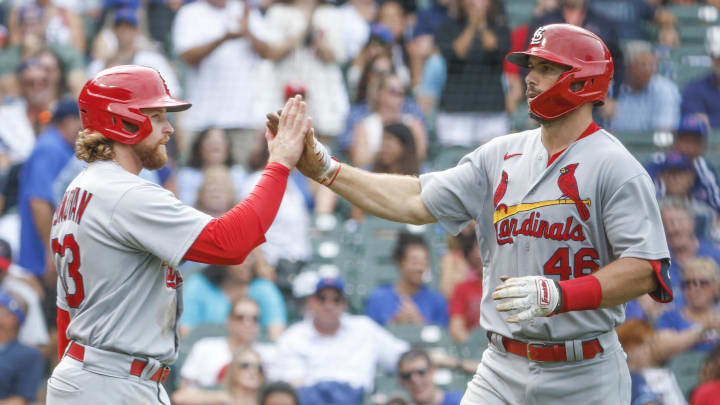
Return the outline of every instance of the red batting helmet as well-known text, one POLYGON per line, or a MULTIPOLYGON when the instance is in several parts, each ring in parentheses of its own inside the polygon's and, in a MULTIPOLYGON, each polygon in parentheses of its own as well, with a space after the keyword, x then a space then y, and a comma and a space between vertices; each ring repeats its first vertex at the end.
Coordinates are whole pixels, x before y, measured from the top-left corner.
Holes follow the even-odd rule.
POLYGON ((149 117, 141 112, 141 109, 164 108, 171 112, 182 111, 190 108, 191 104, 171 96, 163 79, 157 70, 148 67, 132 65, 121 65, 101 71, 86 83, 81 91, 78 101, 83 128, 100 132, 109 138, 121 143, 130 145, 137 144, 148 136, 152 131, 152 127, 149 117), (130 132, 125 129, 123 121, 134 125, 140 128, 135 132, 130 132))
POLYGON ((597 35, 583 28, 568 24, 551 24, 537 28, 526 51, 509 53, 506 57, 506 61, 527 68, 530 55, 566 66, 570 69, 561 75, 555 84, 530 101, 530 110, 539 117, 548 120, 559 118, 588 102, 604 103, 613 74, 613 61, 609 50, 605 44, 597 35), (581 88, 574 90, 570 86, 576 83, 582 83, 581 88))

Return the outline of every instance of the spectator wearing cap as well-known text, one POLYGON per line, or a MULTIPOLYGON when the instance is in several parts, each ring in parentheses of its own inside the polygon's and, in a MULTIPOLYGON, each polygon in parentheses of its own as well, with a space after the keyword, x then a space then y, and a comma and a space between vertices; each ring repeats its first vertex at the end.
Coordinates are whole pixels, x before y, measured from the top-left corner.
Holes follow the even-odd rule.
POLYGON ((55 207, 52 194, 53 182, 74 154, 74 143, 81 126, 78 105, 73 99, 63 99, 58 104, 53 114, 51 125, 39 137, 29 157, 23 166, 20 175, 19 210, 21 221, 21 238, 18 264, 40 277, 44 274, 49 253, 49 241, 52 216, 55 207))
POLYGON ((17 338, 19 328, 25 320, 25 312, 20 301, 3 290, 0 290, 0 400, 4 403, 22 404, 33 403, 36 398, 36 394, 41 383, 44 371, 44 360, 41 353, 36 349, 20 343, 17 338))
POLYGON ((692 114, 704 114, 708 117, 711 128, 720 128, 720 97, 720 26, 714 26, 708 28, 706 32, 706 49, 707 53, 712 59, 712 69, 710 73, 695 80, 690 82, 683 91, 681 109, 683 115, 692 114))
POLYGON ((658 169, 662 167, 670 154, 677 152, 687 157, 691 161, 693 170, 695 174, 695 181, 689 193, 694 199, 704 202, 714 209, 716 213, 720 214, 720 184, 716 170, 703 156, 707 148, 710 132, 707 117, 701 114, 693 114, 684 117, 674 134, 673 143, 669 151, 654 154, 647 166, 648 171, 654 181, 658 195, 662 199, 667 193, 666 187, 658 173, 658 169))
POLYGON ((104 51, 98 53, 104 55, 93 60, 88 67, 87 72, 88 76, 92 76, 104 69, 119 65, 130 64, 152 67, 160 72, 171 94, 177 97, 182 96, 182 90, 174 70, 163 54, 155 50, 150 44, 149 40, 139 33, 137 11, 131 8, 121 8, 114 11, 112 31, 107 35, 112 35, 112 40, 104 39, 102 35, 97 38, 101 41, 114 44, 104 51))
POLYGON ((17 96, 21 94, 22 82, 18 83, 17 73, 20 66, 29 59, 33 58, 45 49, 49 49, 60 58, 65 69, 68 82, 70 88, 79 92, 86 80, 84 72, 85 62, 82 53, 69 44, 51 40, 46 34, 45 16, 43 8, 33 2, 19 8, 17 14, 17 34, 20 40, 11 44, 0 51, 0 92, 8 96, 17 96))
POLYGON ((448 310, 446 298, 440 293, 429 288, 423 281, 424 274, 430 270, 430 254, 428 244, 422 236, 408 233, 400 233, 393 252, 393 257, 401 277, 397 282, 380 286, 373 290, 368 297, 364 313, 381 325, 393 323, 407 323, 423 325, 432 324, 446 328, 448 324, 448 310))
POLYGON ((671 131, 678 126, 680 109, 680 94, 676 84, 669 79, 657 73, 657 60, 651 44, 645 41, 635 40, 627 43, 625 47, 625 66, 619 65, 616 60, 616 70, 626 70, 624 81, 615 95, 616 99, 610 120, 609 126, 613 131, 622 132, 640 132, 671 131))
POLYGON ((394 370, 400 355, 408 349, 408 343, 398 339, 366 316, 346 314, 347 304, 344 291, 345 282, 339 277, 326 277, 319 280, 313 294, 307 298, 308 316, 287 329, 278 341, 278 369, 275 377, 297 387, 301 405, 343 404, 347 405, 362 404, 363 393, 372 392, 376 368, 381 367, 388 370, 394 370))

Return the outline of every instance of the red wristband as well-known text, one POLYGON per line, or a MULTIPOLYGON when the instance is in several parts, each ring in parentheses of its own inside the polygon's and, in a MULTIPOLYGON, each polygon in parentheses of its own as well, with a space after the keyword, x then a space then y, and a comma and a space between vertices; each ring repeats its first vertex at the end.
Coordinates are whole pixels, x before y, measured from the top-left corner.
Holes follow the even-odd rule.
POLYGON ((598 279, 594 275, 589 275, 569 280, 559 281, 561 290, 562 302, 562 306, 558 313, 562 313, 570 311, 597 309, 600 305, 602 297, 602 288, 598 279))

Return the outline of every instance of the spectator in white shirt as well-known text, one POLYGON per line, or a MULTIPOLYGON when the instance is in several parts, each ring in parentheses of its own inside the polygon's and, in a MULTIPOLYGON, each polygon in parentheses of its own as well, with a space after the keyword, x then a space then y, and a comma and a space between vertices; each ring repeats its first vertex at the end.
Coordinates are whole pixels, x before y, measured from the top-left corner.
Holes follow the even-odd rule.
POLYGON ((239 138, 234 153, 239 163, 245 163, 250 149, 242 146, 255 139, 256 132, 264 127, 264 111, 257 111, 263 106, 256 106, 256 100, 264 90, 265 83, 260 83, 257 76, 262 59, 255 50, 263 41, 263 18, 257 8, 245 2, 234 0, 202 0, 187 4, 179 9, 173 25, 173 43, 177 54, 187 65, 186 98, 196 106, 185 114, 183 124, 188 131, 197 132, 212 126, 234 130, 232 135, 239 138))
POLYGON ((227 321, 228 336, 202 338, 194 344, 180 371, 182 379, 179 391, 189 387, 202 387, 206 388, 219 385, 232 359, 232 353, 236 352, 243 347, 251 347, 260 354, 264 369, 270 369, 275 358, 276 350, 274 344, 258 342, 259 330, 259 306, 252 298, 244 297, 234 302, 231 313, 227 321))
POLYGON ((288 382, 297 387, 301 405, 320 405, 327 403, 322 399, 332 396, 341 404, 361 404, 363 393, 372 391, 377 366, 394 371, 399 357, 410 345, 398 339, 366 316, 345 314, 347 306, 344 294, 344 281, 340 278, 322 278, 316 285, 315 293, 308 298, 309 316, 286 330, 278 341, 277 364, 282 364, 270 376, 288 382))

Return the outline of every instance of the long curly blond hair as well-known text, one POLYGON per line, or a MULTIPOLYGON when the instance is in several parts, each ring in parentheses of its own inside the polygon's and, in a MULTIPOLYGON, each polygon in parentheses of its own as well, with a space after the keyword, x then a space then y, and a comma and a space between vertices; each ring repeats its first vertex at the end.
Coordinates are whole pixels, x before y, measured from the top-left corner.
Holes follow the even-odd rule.
POLYGON ((112 160, 113 156, 112 146, 114 141, 106 137, 99 132, 86 129, 80 132, 75 144, 76 148, 75 155, 80 159, 89 163, 100 160, 112 160))

